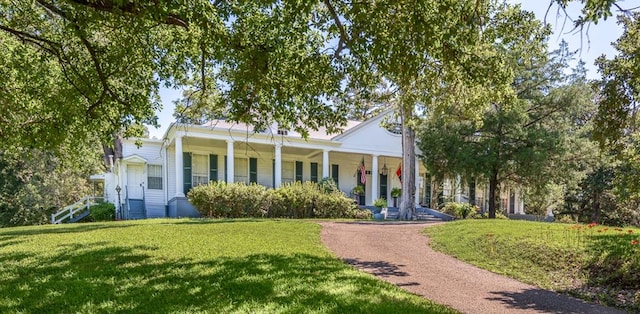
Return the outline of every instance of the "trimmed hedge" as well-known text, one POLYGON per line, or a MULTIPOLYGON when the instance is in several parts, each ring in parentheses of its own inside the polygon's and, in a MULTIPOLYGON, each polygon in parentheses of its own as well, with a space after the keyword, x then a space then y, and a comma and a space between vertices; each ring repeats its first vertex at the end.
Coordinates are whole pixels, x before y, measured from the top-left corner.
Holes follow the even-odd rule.
POLYGON ((97 222, 102 221, 111 221, 115 220, 115 205, 110 203, 102 203, 90 206, 89 209, 92 220, 97 222))
POLYGON ((312 182, 286 184, 277 189, 267 189, 263 186, 254 184, 248 185, 241 183, 212 182, 207 185, 203 185, 193 188, 187 195, 190 202, 203 217, 222 218, 259 217, 282 218, 346 218, 371 219, 370 211, 357 209, 352 199, 346 197, 342 192, 334 191, 328 191, 322 186, 312 182))

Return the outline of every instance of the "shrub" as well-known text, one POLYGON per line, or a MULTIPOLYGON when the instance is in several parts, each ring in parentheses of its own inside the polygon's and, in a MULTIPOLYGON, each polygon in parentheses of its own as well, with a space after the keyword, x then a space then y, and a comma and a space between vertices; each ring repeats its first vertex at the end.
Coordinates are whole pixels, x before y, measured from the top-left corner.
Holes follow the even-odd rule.
POLYGON ((256 184, 247 185, 243 183, 234 183, 228 184, 224 182, 211 182, 207 185, 202 185, 191 189, 188 194, 189 200, 202 216, 216 218, 220 217, 229 218, 252 217, 264 217, 266 213, 266 209, 268 205, 265 201, 266 188, 256 184))
POLYGON ((229 184, 222 182, 217 182, 193 188, 188 194, 189 201, 203 217, 227 218, 250 217, 295 218, 366 218, 372 216, 365 213, 370 211, 357 210, 352 200, 337 190, 332 190, 331 183, 318 184, 310 182, 285 184, 277 189, 267 189, 261 185, 238 183, 229 184))
POLYGON ((333 178, 327 177, 325 177, 321 179, 321 180, 318 184, 321 190, 325 193, 340 192, 333 178))
POLYGON ((479 215, 479 209, 477 206, 466 203, 450 202, 445 204, 443 208, 443 212, 459 219, 468 219, 477 218, 479 215))
POLYGON ((90 206, 89 210, 90 212, 90 216, 93 221, 113 221, 115 218, 115 205, 110 203, 102 203, 90 206))
POLYGON ((392 198, 397 198, 401 196, 402 190, 399 188, 395 187, 391 189, 390 194, 392 198))

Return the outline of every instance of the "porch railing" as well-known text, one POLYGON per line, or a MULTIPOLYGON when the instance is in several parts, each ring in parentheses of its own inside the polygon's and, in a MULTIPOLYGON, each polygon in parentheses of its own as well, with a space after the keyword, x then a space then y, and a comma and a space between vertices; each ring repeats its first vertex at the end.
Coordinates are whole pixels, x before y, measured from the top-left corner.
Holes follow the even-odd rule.
POLYGON ((51 224, 57 224, 61 223, 66 220, 70 220, 89 209, 89 207, 97 203, 97 201, 102 199, 102 197, 97 197, 87 196, 75 203, 67 206, 63 208, 57 212, 51 215, 51 224))

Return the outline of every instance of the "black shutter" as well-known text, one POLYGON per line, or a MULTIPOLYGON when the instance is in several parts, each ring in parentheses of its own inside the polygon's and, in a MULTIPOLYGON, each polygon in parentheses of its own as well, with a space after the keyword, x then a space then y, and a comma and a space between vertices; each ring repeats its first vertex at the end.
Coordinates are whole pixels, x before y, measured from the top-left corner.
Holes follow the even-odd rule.
POLYGON ((303 162, 301 161, 296 161, 295 164, 295 181, 303 182, 303 162))
POLYGON ((317 183, 318 181, 318 163, 316 163, 312 162, 310 165, 311 169, 310 178, 311 181, 317 183))
POLYGON ((250 158, 249 161, 249 182, 252 183, 257 183, 257 158, 250 158))
POLYGON ((209 172, 210 170, 209 176, 209 180, 212 181, 218 181, 218 156, 210 153, 209 158, 209 172))
POLYGON ((192 187, 192 154, 189 152, 184 152, 183 155, 183 187, 185 195, 189 192, 192 187))
POLYGON ((227 160, 227 156, 224 156, 224 164, 225 182, 229 182, 228 179, 228 173, 227 168, 228 170, 227 160))
POLYGON ((275 159, 273 159, 272 162, 272 187, 275 188, 275 159))
POLYGON ((335 164, 332 164, 332 174, 331 172, 332 178, 333 180, 338 188, 339 188, 339 165, 335 164))

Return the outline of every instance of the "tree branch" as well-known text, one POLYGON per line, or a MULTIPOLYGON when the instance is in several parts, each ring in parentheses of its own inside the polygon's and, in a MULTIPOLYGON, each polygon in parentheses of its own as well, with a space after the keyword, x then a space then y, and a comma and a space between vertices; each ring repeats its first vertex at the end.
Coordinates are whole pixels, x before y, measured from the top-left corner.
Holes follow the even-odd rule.
MULTIPOLYGON (((137 16, 141 14, 146 8, 142 5, 139 4, 144 2, 132 1, 125 2, 123 1, 99 0, 95 1, 81 0, 68 0, 76 4, 90 7, 96 10, 116 14, 121 12, 137 16)), ((188 29, 189 25, 188 21, 180 16, 173 14, 168 14, 163 22, 163 23, 169 25, 176 25, 188 29)))
POLYGON ((338 29, 340 34, 339 42, 335 52, 334 53, 334 58, 338 58, 341 52, 346 46, 350 41, 347 34, 345 29, 337 13, 332 5, 329 0, 324 0, 324 2, 338 29))

